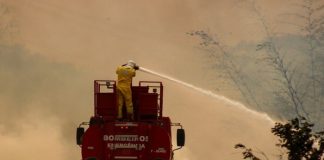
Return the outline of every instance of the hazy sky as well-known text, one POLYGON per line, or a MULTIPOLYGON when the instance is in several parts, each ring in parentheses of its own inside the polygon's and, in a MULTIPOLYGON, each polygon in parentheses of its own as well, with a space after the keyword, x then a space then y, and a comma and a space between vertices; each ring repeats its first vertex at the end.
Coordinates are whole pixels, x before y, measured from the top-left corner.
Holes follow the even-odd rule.
MULTIPOLYGON (((260 29, 260 23, 248 4, 241 0, 90 0, 0 0, 4 4, 8 5, 10 18, 16 29, 9 39, 11 44, 16 46, 2 49, 6 51, 1 53, 2 63, 1 80, 6 82, 0 95, 1 115, 9 119, 2 118, 0 124, 0 159, 9 159, 13 160, 24 159, 28 160, 47 159, 79 159, 80 149, 74 144, 74 129, 79 122, 88 120, 92 113, 92 79, 115 79, 115 67, 133 58, 139 65, 197 84, 208 83, 209 73, 206 69, 205 62, 197 52, 198 39, 188 36, 187 32, 198 30, 208 30, 226 45, 235 45, 245 41, 260 41, 264 36, 264 31, 260 29), (17 126, 12 129, 7 129, 8 126, 17 126)), ((200 94, 170 82, 165 82, 166 87, 165 110, 175 121, 183 123, 187 131, 187 147, 182 151, 178 151, 179 159, 199 160, 211 155, 214 159, 235 158, 240 157, 240 153, 233 150, 234 143, 244 142, 265 151, 272 155, 276 153, 274 147, 275 139, 270 134, 271 123, 259 116, 255 116, 233 105, 200 94)), ((297 0, 256 0, 256 4, 269 22, 269 26, 276 31, 294 32, 294 28, 284 25, 278 26, 280 14, 295 11, 292 5, 297 0)), ((143 73, 137 73, 136 81, 147 78, 161 80, 156 77, 148 76, 143 73)))
MULTIPOLYGON (((195 30, 209 30, 213 33, 217 34, 222 41, 226 44, 235 44, 242 41, 248 41, 259 40, 264 36, 264 32, 260 29, 260 25, 254 14, 242 0, 168 0, 159 1, 138 0, 134 1, 126 0, 121 1, 101 0, 88 1, 86 0, 68 0, 64 1, 50 0, 16 0, 9 1, 14 7, 15 18, 19 27, 19 35, 17 39, 29 49, 31 53, 43 55, 54 61, 58 61, 71 63, 83 69, 98 69, 102 72, 107 71, 108 65, 112 63, 116 65, 130 58, 134 59, 143 65, 158 67, 162 65, 155 62, 164 61, 163 68, 172 70, 179 59, 186 60, 190 60, 193 47, 198 42, 184 33, 195 30), (140 61, 145 58, 145 61, 140 61)), ((274 0, 261 0, 256 3, 271 22, 274 18, 287 9, 287 4, 292 3, 288 1, 274 0)))

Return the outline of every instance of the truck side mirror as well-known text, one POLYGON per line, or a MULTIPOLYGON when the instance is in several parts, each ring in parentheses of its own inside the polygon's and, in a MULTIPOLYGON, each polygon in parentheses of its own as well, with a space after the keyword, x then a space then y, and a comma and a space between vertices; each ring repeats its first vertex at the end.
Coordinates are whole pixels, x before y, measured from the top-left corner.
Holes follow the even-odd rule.
POLYGON ((185 133, 184 129, 180 128, 182 129, 177 129, 177 146, 181 147, 185 145, 185 133))
POLYGON ((84 128, 80 127, 78 127, 76 133, 76 141, 78 145, 81 145, 82 143, 82 141, 84 133, 84 128))

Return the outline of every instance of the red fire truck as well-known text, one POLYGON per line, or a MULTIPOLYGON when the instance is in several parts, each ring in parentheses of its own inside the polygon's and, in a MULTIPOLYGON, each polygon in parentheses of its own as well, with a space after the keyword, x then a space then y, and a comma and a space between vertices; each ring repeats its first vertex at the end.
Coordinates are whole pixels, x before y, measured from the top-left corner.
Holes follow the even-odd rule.
POLYGON ((162 82, 150 81, 140 81, 138 86, 132 86, 132 93, 134 112, 134 120, 130 121, 126 119, 126 110, 124 106, 123 111, 124 120, 117 119, 117 105, 116 81, 110 80, 94 80, 94 115, 91 117, 89 122, 82 122, 77 129, 76 138, 77 143, 81 148, 82 156, 82 160, 172 160, 174 151, 183 147, 185 142, 185 133, 180 123, 172 123, 169 117, 163 116, 163 87, 162 82), (172 126, 177 127, 177 148, 173 147, 171 129, 172 126))

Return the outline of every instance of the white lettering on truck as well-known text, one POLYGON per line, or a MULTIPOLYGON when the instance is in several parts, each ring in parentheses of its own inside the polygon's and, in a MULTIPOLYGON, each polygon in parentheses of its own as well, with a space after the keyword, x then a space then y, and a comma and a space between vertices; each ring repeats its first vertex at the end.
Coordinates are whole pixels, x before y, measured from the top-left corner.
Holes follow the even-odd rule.
POLYGON ((109 150, 122 149, 132 149, 141 150, 145 149, 145 145, 144 143, 149 141, 149 140, 148 136, 130 135, 104 135, 103 138, 104 141, 107 141, 107 148, 111 149, 109 150), (139 142, 141 143, 138 143, 139 142))

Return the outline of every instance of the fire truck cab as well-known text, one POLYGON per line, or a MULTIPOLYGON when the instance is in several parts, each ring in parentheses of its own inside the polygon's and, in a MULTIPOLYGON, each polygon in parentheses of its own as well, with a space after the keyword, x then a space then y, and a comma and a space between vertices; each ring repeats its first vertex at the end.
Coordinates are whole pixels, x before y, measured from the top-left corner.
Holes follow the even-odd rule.
POLYGON ((134 120, 130 121, 126 119, 126 110, 123 106, 123 112, 124 120, 117 120, 117 110, 118 104, 116 86, 116 81, 110 80, 94 80, 94 115, 91 117, 89 122, 82 122, 77 129, 76 138, 77 143, 81 148, 82 156, 82 160, 169 160, 173 159, 173 152, 183 147, 185 143, 185 132, 180 123, 172 123, 169 117, 163 116, 163 87, 162 82, 150 81, 140 81, 138 86, 132 86, 132 94, 134 113, 134 120), (173 148, 171 129, 172 126, 177 127, 177 148, 173 148))

